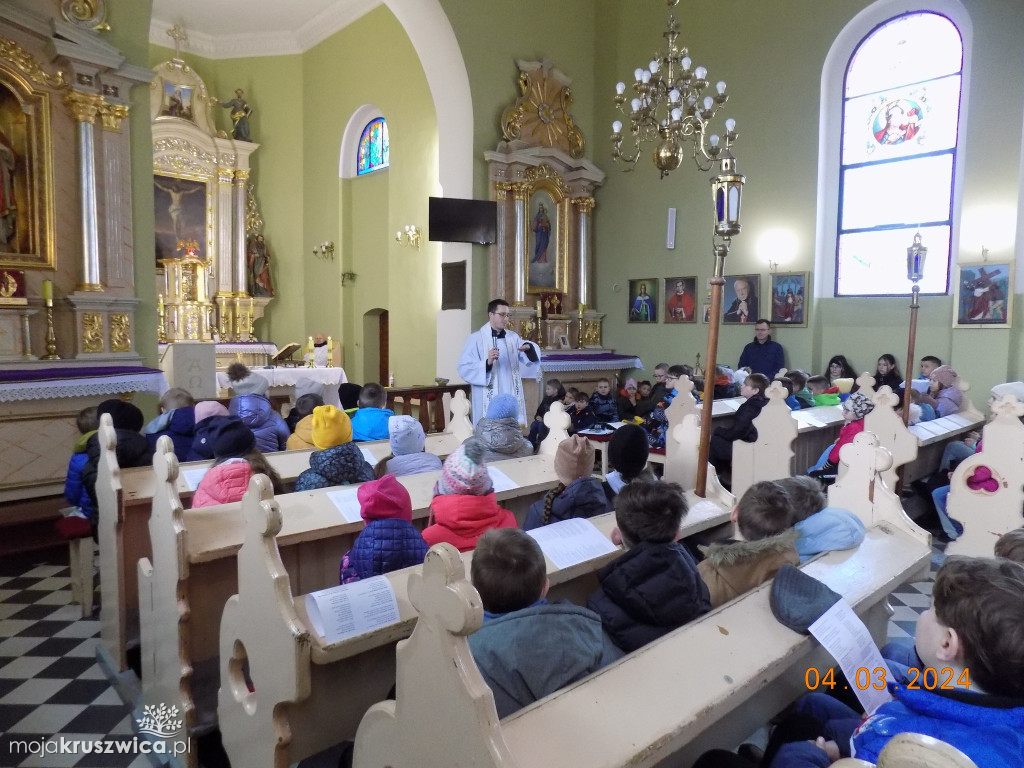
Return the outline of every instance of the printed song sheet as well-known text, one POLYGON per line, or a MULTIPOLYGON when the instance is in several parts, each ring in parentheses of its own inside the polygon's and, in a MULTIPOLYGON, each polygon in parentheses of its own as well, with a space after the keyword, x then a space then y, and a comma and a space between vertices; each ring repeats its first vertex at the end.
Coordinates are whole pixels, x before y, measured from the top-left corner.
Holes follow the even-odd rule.
POLYGON ((617 547, 586 518, 572 518, 528 531, 529 535, 535 539, 546 556, 559 568, 566 568, 616 551, 617 547))
POLYGON ((349 637, 365 633, 398 622, 400 617, 397 601, 393 588, 385 576, 378 576, 308 594, 306 598, 306 608, 313 630, 330 644, 349 637))
POLYGON ((496 493, 514 489, 520 486, 515 482, 506 474, 492 465, 488 465, 487 469, 496 493))
POLYGON ((195 491, 208 470, 208 467, 202 467, 183 470, 181 474, 189 489, 195 491))
POLYGON ((328 492, 327 496, 341 513, 346 522, 354 523, 361 521, 360 506, 357 496, 357 488, 353 487, 328 492))

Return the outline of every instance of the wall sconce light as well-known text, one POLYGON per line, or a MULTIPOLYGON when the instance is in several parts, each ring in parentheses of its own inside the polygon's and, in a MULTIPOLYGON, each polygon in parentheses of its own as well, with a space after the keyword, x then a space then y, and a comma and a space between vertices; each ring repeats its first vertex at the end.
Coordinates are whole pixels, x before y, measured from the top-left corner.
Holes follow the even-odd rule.
POLYGON ((331 241, 325 241, 313 248, 313 255, 320 260, 334 260, 335 244, 331 241))
POLYGON ((347 282, 355 282, 357 275, 356 273, 350 271, 342 273, 341 278, 341 285, 345 286, 347 282))
POLYGON ((414 225, 406 225, 404 229, 396 232, 396 242, 403 246, 408 245, 413 246, 418 249, 421 241, 421 231, 414 225))
POLYGON ((775 274, 777 271, 779 263, 769 258, 767 262, 768 264, 769 272, 775 274))

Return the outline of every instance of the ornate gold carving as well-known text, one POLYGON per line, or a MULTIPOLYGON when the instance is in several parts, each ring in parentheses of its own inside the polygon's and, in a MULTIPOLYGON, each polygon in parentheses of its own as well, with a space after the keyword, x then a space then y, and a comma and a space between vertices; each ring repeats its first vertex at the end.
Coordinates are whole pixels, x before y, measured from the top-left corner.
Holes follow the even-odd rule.
POLYGON ((532 146, 552 147, 560 149, 577 159, 583 155, 584 140, 569 111, 573 98, 566 78, 555 70, 548 61, 527 69, 521 69, 518 80, 521 96, 503 112, 501 122, 503 137, 508 141, 519 139, 532 146))
POLYGON ((99 113, 103 128, 109 131, 119 131, 121 126, 121 122, 129 116, 129 105, 111 104, 103 102, 99 108, 99 113))
POLYGON ((209 168, 190 158, 180 155, 165 155, 160 158, 159 162, 153 164, 155 173, 170 173, 204 175, 209 172, 209 168))
MULTIPOLYGON (((220 157, 220 161, 222 165, 233 166, 237 163, 237 157, 235 154, 227 153, 223 153, 220 157)), ((214 104, 217 105, 217 100, 214 98, 214 104)), ((222 136, 222 138, 229 138, 226 136, 222 136)))
POLYGON ((601 320, 584 320, 583 342, 586 347, 601 347, 601 320))
POLYGON ((188 140, 180 138, 161 138, 153 142, 153 149, 154 153, 174 152, 180 152, 209 165, 217 165, 217 155, 204 151, 188 140))
POLYGON ((264 223, 260 211, 253 184, 247 185, 246 226, 246 234, 250 237, 254 237, 262 234, 264 223))
POLYGON ((508 185, 513 193, 514 200, 527 200, 532 192, 533 190, 533 184, 528 182, 515 182, 508 185))
POLYGON ((77 122, 84 122, 93 123, 103 103, 102 97, 97 94, 89 94, 71 89, 64 93, 64 102, 77 122))
POLYGON ((221 168, 223 169, 218 170, 218 181, 222 184, 226 185, 230 185, 233 181, 234 176, 233 172, 229 169, 225 169, 221 168))
POLYGON ((562 178, 561 174, 552 167, 542 163, 543 164, 528 169, 525 174, 525 179, 529 186, 534 189, 543 186, 548 188, 557 193, 555 197, 560 199, 568 196, 569 191, 562 178))
POLYGON ((99 313, 83 313, 82 318, 82 335, 81 337, 83 350, 88 353, 100 353, 104 351, 103 334, 102 336, 103 315, 99 313))
POLYGON ((127 313, 117 313, 109 315, 110 329, 110 349, 114 352, 126 352, 131 351, 131 334, 130 315, 127 313))
POLYGON ((506 200, 509 192, 512 191, 513 185, 507 182, 495 182, 495 195, 497 200, 501 201, 506 200))
POLYGON ((0 59, 10 62, 34 82, 56 88, 66 87, 68 84, 65 79, 62 72, 58 71, 54 76, 45 71, 32 55, 12 40, 0 36, 0 59))
POLYGON ((580 197, 571 199, 572 204, 578 208, 581 213, 588 214, 592 212, 595 206, 596 202, 593 197, 580 197))
POLYGON ((236 183, 242 184, 246 183, 250 175, 250 170, 235 170, 234 173, 236 183))
POLYGON ((75 26, 102 31, 110 31, 110 26, 105 22, 106 12, 104 0, 64 0, 61 4, 61 12, 64 19, 75 26))

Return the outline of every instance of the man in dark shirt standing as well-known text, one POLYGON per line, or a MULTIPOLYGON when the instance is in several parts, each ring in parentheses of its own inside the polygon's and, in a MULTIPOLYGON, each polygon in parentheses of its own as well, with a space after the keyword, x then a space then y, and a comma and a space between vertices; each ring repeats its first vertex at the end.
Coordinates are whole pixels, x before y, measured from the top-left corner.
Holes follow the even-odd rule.
POLYGON ((784 348, 778 343, 773 341, 770 334, 771 328, 769 319, 760 318, 755 322, 755 339, 744 347, 738 362, 738 367, 749 367, 752 373, 760 373, 766 376, 770 382, 784 365, 784 348))

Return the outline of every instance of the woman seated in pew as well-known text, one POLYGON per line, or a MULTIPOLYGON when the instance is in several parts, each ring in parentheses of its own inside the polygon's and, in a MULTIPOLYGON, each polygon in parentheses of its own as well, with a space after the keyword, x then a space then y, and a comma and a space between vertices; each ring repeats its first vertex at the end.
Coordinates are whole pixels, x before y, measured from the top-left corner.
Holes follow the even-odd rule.
POLYGON ((648 441, 647 434, 642 427, 632 424, 626 424, 615 431, 607 445, 609 462, 614 471, 608 473, 603 484, 603 488, 608 500, 612 502, 621 489, 633 481, 656 481, 657 477, 647 468, 650 448, 648 441))
POLYGON ((215 400, 208 400, 197 403, 194 408, 195 416, 195 426, 192 445, 187 457, 187 461, 199 461, 214 459, 212 443, 210 439, 210 430, 213 418, 219 416, 223 417, 228 416, 228 409, 222 404, 215 400))
POLYGON ((396 476, 410 475, 439 470, 443 467, 441 459, 432 453, 425 452, 425 434, 419 421, 408 415, 391 416, 388 421, 389 441, 392 453, 379 461, 375 468, 375 476, 379 478, 388 474, 396 476))
POLYGON ((498 718, 504 718, 529 704, 579 680, 621 657, 622 653, 602 630, 600 617, 592 611, 565 601, 549 604, 546 599, 548 588, 544 554, 532 537, 514 528, 488 530, 477 543, 471 566, 471 581, 480 595, 484 610, 484 624, 468 638, 471 652, 484 680, 493 691, 498 718))
POLYGON ((678 542, 680 524, 687 511, 687 503, 680 484, 668 482, 634 482, 622 489, 616 500, 615 508, 618 536, 627 551, 597 572, 600 587, 588 600, 588 607, 599 615, 605 630, 620 649, 627 653, 636 650, 709 611, 711 607, 709 591, 698 572, 696 562, 686 547, 678 542))
POLYGON ((316 450, 310 454, 310 469, 303 471, 296 480, 294 488, 296 492, 369 481, 374 479, 373 467, 366 461, 360 449, 352 440, 353 433, 350 419, 346 413, 331 405, 323 405, 314 409, 312 416, 313 420, 312 439, 316 450))
POLYGON ((942 365, 932 371, 929 377, 929 393, 922 397, 922 401, 932 406, 939 418, 958 413, 962 403, 962 394, 957 385, 958 373, 948 365, 942 365))
POLYGON ((293 433, 286 440, 286 450, 296 450, 311 449, 315 447, 312 440, 313 410, 325 404, 322 397, 314 393, 308 393, 297 397, 295 404, 285 421, 293 433))
POLYGON ((345 554, 341 562, 339 578, 340 583, 345 584, 423 563, 428 547, 421 534, 412 524, 412 502, 408 490, 398 482, 394 475, 386 474, 382 478, 362 484, 357 491, 361 517, 367 525, 357 537, 350 551, 345 554))
POLYGON ((475 437, 485 443, 486 451, 484 458, 485 462, 499 461, 504 459, 525 457, 533 455, 534 447, 528 440, 524 438, 518 415, 518 403, 512 394, 500 394, 493 398, 488 406, 485 417, 477 422, 474 432, 475 437))
POLYGON ((213 448, 215 463, 203 476, 192 499, 192 509, 240 501, 248 488, 249 481, 254 474, 265 474, 271 481, 275 493, 282 493, 283 487, 279 476, 256 446, 255 436, 249 427, 236 416, 214 416, 209 429, 209 438, 213 448))
POLYGON ((829 387, 836 386, 836 379, 852 379, 854 383, 851 391, 856 391, 857 387, 856 380, 857 374, 844 355, 834 355, 829 361, 824 374, 829 383, 829 387))
POLYGON ((876 371, 874 374, 876 392, 882 386, 889 386, 893 393, 900 397, 900 401, 902 404, 903 390, 903 376, 900 371, 895 358, 892 354, 887 353, 880 356, 876 364, 876 371))
POLYGON ((492 528, 518 528, 514 514, 498 505, 490 476, 484 462, 487 446, 476 437, 471 437, 448 456, 443 465, 441 476, 436 482, 430 513, 430 523, 421 534, 429 546, 443 542, 450 543, 462 552, 473 550, 482 534, 492 528))
POLYGON ((531 505, 524 522, 523 530, 531 530, 551 523, 578 517, 587 518, 612 511, 611 505, 599 479, 593 475, 595 459, 595 449, 584 436, 576 435, 560 442, 556 450, 553 469, 560 482, 542 498, 531 505))

